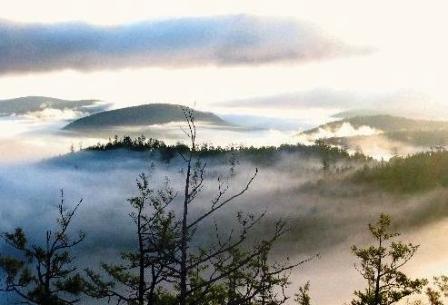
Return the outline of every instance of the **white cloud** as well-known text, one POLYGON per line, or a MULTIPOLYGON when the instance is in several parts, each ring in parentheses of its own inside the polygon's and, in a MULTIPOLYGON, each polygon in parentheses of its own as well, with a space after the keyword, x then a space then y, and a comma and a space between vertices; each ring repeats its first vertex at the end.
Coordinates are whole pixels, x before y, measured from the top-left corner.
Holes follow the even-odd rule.
POLYGON ((377 135, 382 133, 382 131, 365 125, 361 126, 357 128, 352 126, 349 122, 345 122, 336 128, 326 127, 319 127, 315 132, 309 133, 302 133, 298 135, 299 142, 306 144, 313 144, 316 140, 321 139, 347 137, 364 136, 377 135))

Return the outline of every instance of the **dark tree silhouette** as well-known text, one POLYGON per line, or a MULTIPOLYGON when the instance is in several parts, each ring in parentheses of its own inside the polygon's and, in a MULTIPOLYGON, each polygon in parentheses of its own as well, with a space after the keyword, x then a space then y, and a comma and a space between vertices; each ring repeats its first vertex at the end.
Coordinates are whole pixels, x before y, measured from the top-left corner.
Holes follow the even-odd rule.
POLYGON ((129 213, 136 230, 136 245, 135 250, 122 253, 121 258, 123 263, 119 265, 102 264, 102 270, 112 279, 106 282, 102 276, 89 269, 86 270, 88 279, 85 284, 87 294, 92 297, 100 299, 116 300, 116 304, 136 304, 140 305, 147 304, 151 305, 156 303, 157 299, 163 292, 161 284, 166 282, 171 268, 174 247, 173 242, 175 236, 171 235, 175 232, 174 214, 166 210, 176 196, 167 181, 164 188, 156 191, 150 187, 148 177, 142 173, 136 183, 139 191, 139 195, 128 200, 134 212, 129 213))
POLYGON ((410 261, 418 249, 418 245, 414 245, 410 243, 404 243, 396 239, 400 234, 391 231, 391 221, 389 216, 382 214, 375 225, 369 224, 369 230, 376 243, 365 248, 361 248, 353 245, 352 250, 355 256, 359 258, 360 262, 356 267, 360 273, 367 282, 367 288, 363 291, 355 291, 356 299, 352 301, 352 305, 387 305, 395 303, 404 298, 413 294, 421 291, 427 281, 423 279, 412 279, 402 272, 401 268, 410 261))
POLYGON ((299 291, 295 296, 295 302, 299 305, 311 305, 311 298, 309 294, 310 288, 310 282, 307 282, 304 286, 300 287, 299 286, 299 291))
POLYGON ((185 165, 181 172, 184 178, 181 195, 177 196, 167 183, 163 189, 157 191, 151 188, 145 175, 140 176, 138 186, 140 195, 130 200, 134 212, 131 216, 136 227, 137 240, 135 249, 122 255, 123 264, 117 266, 103 265, 103 270, 111 280, 107 281, 100 275, 88 269, 87 294, 96 298, 106 298, 120 304, 134 305, 153 304, 187 305, 214 304, 271 305, 284 303, 287 299, 284 290, 288 284, 289 271, 303 262, 280 264, 270 264, 269 255, 275 242, 286 233, 285 225, 281 220, 276 224, 273 234, 255 242, 250 236, 255 226, 261 222, 265 214, 255 215, 246 215, 239 212, 236 216, 236 227, 223 233, 216 222, 211 223, 216 213, 246 193, 258 174, 256 169, 242 187, 233 193, 228 182, 235 174, 234 167, 238 162, 231 158, 231 168, 229 177, 219 176, 217 180, 217 192, 210 200, 210 205, 204 210, 196 209, 192 213, 192 207, 205 187, 207 168, 196 143, 197 134, 194 115, 190 108, 184 109, 187 127, 184 131, 189 140, 189 145, 175 151, 185 165), (211 242, 200 241, 195 234, 201 230, 207 230, 216 234, 211 242))
POLYGON ((20 227, 9 233, 4 233, 0 236, 18 254, 13 256, 0 255, 0 268, 4 274, 5 279, 2 291, 16 294, 21 300, 21 304, 54 305, 67 305, 79 302, 79 296, 83 289, 83 282, 73 263, 72 248, 84 241, 85 235, 82 231, 74 240, 67 233, 72 220, 82 200, 77 203, 73 208, 68 210, 65 208, 63 191, 61 191, 61 201, 58 207, 57 229, 46 231, 45 245, 29 244, 24 231, 20 227))
MULTIPOLYGON (((290 272, 293 268, 310 260, 311 259, 307 259, 294 264, 282 263, 269 264, 269 255, 275 240, 281 235, 282 230, 281 227, 285 224, 278 222, 276 231, 278 235, 274 235, 272 239, 260 243, 253 252, 236 249, 231 251, 232 257, 232 261, 225 267, 232 269, 226 277, 224 284, 222 285, 225 289, 225 300, 227 305, 237 305, 241 304, 245 305, 254 304, 269 304, 273 305, 284 304, 289 298, 286 294, 285 290, 289 285, 289 278, 290 272), (247 257, 250 257, 250 261, 246 263, 247 257), (235 270, 234 266, 242 266, 235 270), (256 252, 255 256, 251 255, 256 252)), ((226 270, 220 272, 226 274, 226 270)))
MULTIPOLYGON (((208 210, 199 215, 190 215, 191 206, 203 190, 206 173, 206 165, 197 153, 197 133, 193 110, 184 108, 187 127, 184 131, 190 142, 189 149, 186 154, 180 153, 182 159, 185 163, 185 178, 181 219, 180 239, 177 244, 178 248, 177 265, 174 269, 175 275, 174 279, 178 280, 178 292, 177 299, 179 305, 202 304, 201 300, 206 300, 209 295, 223 288, 227 292, 223 297, 226 304, 281 304, 286 300, 286 296, 279 297, 278 291, 283 292, 288 283, 288 277, 285 273, 303 262, 294 263, 287 265, 270 265, 267 260, 273 244, 286 232, 284 222, 278 222, 271 238, 262 241, 248 247, 244 247, 250 232, 264 217, 263 212, 260 216, 238 214, 239 231, 236 235, 233 229, 227 236, 223 237, 215 223, 216 240, 211 245, 203 246, 193 246, 195 233, 202 229, 201 225, 214 216, 217 212, 246 193, 258 174, 258 168, 254 173, 240 189, 230 195, 230 188, 222 176, 218 177, 218 189, 215 197, 211 199, 211 204, 208 210)), ((230 175, 235 175, 233 170, 230 175)))
POLYGON ((419 299, 411 303, 413 305, 442 305, 447 304, 446 302, 448 298, 448 276, 443 275, 441 276, 433 277, 432 283, 427 286, 425 291, 425 295, 428 302, 424 302, 423 300, 419 299))

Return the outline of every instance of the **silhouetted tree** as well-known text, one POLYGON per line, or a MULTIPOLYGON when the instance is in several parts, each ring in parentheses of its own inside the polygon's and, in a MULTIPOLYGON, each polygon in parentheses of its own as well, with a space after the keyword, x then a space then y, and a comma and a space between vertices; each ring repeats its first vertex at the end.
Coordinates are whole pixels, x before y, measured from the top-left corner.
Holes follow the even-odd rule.
POLYGON ((58 207, 57 229, 46 231, 45 245, 30 244, 23 229, 19 228, 10 233, 3 233, 1 236, 6 243, 13 248, 17 255, 0 255, 0 268, 4 274, 4 286, 0 289, 5 292, 13 293, 20 298, 22 304, 53 305, 67 305, 79 302, 79 294, 83 291, 82 280, 73 263, 72 248, 84 241, 85 235, 82 231, 74 240, 67 233, 72 220, 82 200, 77 203, 72 209, 66 210, 64 203, 64 196, 61 190, 61 201, 58 207))
POLYGON ((311 305, 311 298, 309 294, 310 286, 310 282, 307 282, 304 286, 300 287, 299 286, 299 291, 295 296, 295 302, 299 305, 311 305))
POLYGON ((388 305, 397 302, 403 298, 421 291, 427 281, 423 279, 412 279, 402 272, 401 268, 410 261, 418 249, 418 245, 414 245, 410 243, 407 244, 395 239, 399 236, 399 233, 392 232, 390 228, 391 221, 389 216, 382 214, 375 225, 369 224, 369 230, 375 241, 375 244, 364 248, 353 246, 352 250, 355 256, 359 258, 360 262, 356 267, 360 273, 367 282, 367 288, 363 291, 355 291, 356 299, 352 301, 352 305, 388 305))
MULTIPOLYGON (((226 293, 221 297, 228 304, 281 304, 286 300, 286 296, 279 297, 278 291, 283 292, 288 283, 288 276, 283 273, 290 270, 302 262, 285 265, 273 265, 268 263, 268 257, 273 244, 286 232, 284 223, 280 221, 275 227, 275 231, 271 237, 248 247, 244 247, 250 232, 263 218, 264 214, 258 216, 238 214, 238 235, 232 229, 227 236, 223 237, 215 223, 216 240, 207 246, 193 246, 194 236, 204 223, 220 210, 247 192, 259 172, 257 168, 244 186, 234 193, 229 195, 230 188, 221 175, 218 179, 218 189, 216 195, 211 201, 209 209, 198 215, 190 215, 191 206, 203 190, 206 172, 206 164, 198 155, 196 142, 197 134, 193 110, 185 107, 184 111, 187 127, 184 131, 190 142, 189 149, 186 154, 180 153, 181 157, 185 164, 185 179, 181 213, 180 238, 178 242, 178 254, 176 258, 177 266, 174 271, 178 289, 178 305, 197 304, 208 304, 202 302, 213 292, 222 291, 223 286, 226 293)), ((231 170, 231 176, 235 174, 231 170)))
POLYGON ((425 291, 426 299, 427 297, 427 303, 420 299, 413 302, 412 301, 412 305, 443 305, 448 303, 445 302, 448 297, 448 276, 440 276, 438 277, 433 277, 432 285, 428 285, 425 291))
MULTIPOLYGON (((267 240, 257 245, 255 251, 251 251, 243 250, 238 248, 232 251, 231 262, 224 267, 232 269, 228 274, 225 279, 224 285, 226 294, 225 297, 225 304, 232 305, 268 304, 275 305, 283 304, 290 298, 286 295, 285 291, 289 284, 289 278, 290 272, 293 268, 310 260, 308 259, 293 264, 285 263, 270 264, 269 259, 269 255, 276 239, 281 236, 284 223, 280 222, 276 224, 276 233, 271 240, 267 240), (250 257, 248 262, 242 262, 250 257), (233 266, 242 266, 237 269, 233 266), (256 253, 256 255, 251 254, 256 253)), ((227 270, 219 270, 225 274, 227 270)), ((220 265, 216 267, 220 269, 220 265)))
POLYGON ((115 300, 117 304, 136 304, 140 305, 147 304, 156 304, 158 297, 164 293, 161 284, 167 282, 167 277, 170 273, 174 247, 173 243, 175 236, 171 235, 176 232, 175 228, 174 215, 171 211, 166 210, 176 195, 166 182, 163 189, 155 190, 150 187, 148 177, 142 173, 137 181, 139 195, 128 200, 133 210, 130 215, 136 230, 137 243, 134 250, 123 252, 121 256, 122 264, 116 265, 102 264, 102 268, 111 280, 107 281, 100 275, 91 270, 87 269, 86 294, 97 299, 107 298, 109 300, 115 300))
POLYGON ((171 204, 176 196, 167 183, 162 190, 156 191, 150 187, 145 175, 141 175, 138 184, 140 195, 130 200, 134 212, 131 216, 135 223, 138 242, 134 250, 122 255, 123 264, 117 266, 103 265, 103 270, 111 280, 106 282, 102 276, 88 269, 87 294, 96 298, 104 298, 128 305, 158 304, 181 305, 224 305, 272 305, 283 304, 287 298, 283 291, 288 284, 289 270, 304 262, 281 264, 271 264, 268 258, 274 243, 287 232, 284 223, 280 221, 276 224, 273 234, 260 241, 249 241, 249 235, 252 230, 264 217, 264 212, 257 216, 238 213, 236 217, 236 228, 228 229, 224 234, 217 224, 212 225, 210 221, 217 212, 247 192, 257 175, 257 169, 242 187, 232 194, 228 181, 235 173, 233 169, 237 160, 231 160, 230 177, 217 176, 217 193, 211 198, 209 207, 202 211, 198 209, 191 213, 192 206, 205 187, 206 171, 206 164, 202 159, 196 143, 197 132, 193 113, 190 108, 184 109, 187 127, 185 132, 189 139, 189 146, 177 145, 174 151, 184 161, 182 195, 175 203, 181 206, 171 204), (200 242, 196 236, 204 224, 211 225, 210 231, 215 233, 215 238, 209 242, 200 242))

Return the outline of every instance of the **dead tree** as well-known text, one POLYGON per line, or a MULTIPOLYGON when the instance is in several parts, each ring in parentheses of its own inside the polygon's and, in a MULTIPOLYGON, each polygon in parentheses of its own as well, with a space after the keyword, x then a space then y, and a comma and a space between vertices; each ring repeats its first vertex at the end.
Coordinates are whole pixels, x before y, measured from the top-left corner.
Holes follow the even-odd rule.
POLYGON ((179 291, 177 297, 178 305, 202 304, 210 294, 215 294, 228 284, 227 293, 219 297, 230 304, 236 300, 232 300, 233 295, 246 304, 274 304, 267 302, 276 300, 277 304, 283 303, 285 298, 279 300, 274 290, 278 289, 282 290, 287 284, 287 276, 283 273, 292 269, 302 262, 284 265, 270 266, 268 262, 268 257, 273 244, 286 233, 285 224, 281 221, 277 223, 273 236, 248 247, 244 247, 248 242, 250 232, 264 217, 264 213, 258 216, 238 214, 239 232, 232 231, 225 237, 220 236, 219 230, 215 224, 216 238, 214 244, 192 248, 192 241, 200 226, 215 215, 219 211, 243 195, 247 192, 258 174, 257 168, 247 182, 238 190, 232 194, 229 186, 222 177, 218 177, 218 189, 215 197, 211 199, 209 209, 199 215, 190 216, 190 208, 204 188, 207 164, 202 161, 197 150, 197 132, 193 110, 189 108, 183 108, 187 126, 184 132, 188 137, 190 150, 185 154, 180 154, 185 164, 185 179, 182 204, 180 238, 178 242, 178 264, 174 271, 177 275, 179 291))

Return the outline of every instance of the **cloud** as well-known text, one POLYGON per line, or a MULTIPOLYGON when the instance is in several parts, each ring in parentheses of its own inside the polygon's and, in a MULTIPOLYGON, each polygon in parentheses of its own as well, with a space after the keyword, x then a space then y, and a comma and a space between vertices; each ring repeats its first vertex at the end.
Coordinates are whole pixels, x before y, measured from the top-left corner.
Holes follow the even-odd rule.
POLYGON ((338 90, 330 88, 315 88, 317 89, 299 91, 268 96, 264 96, 220 102, 218 105, 225 108, 243 109, 248 108, 254 110, 266 110, 271 111, 277 109, 287 109, 289 113, 295 110, 310 112, 310 109, 327 110, 332 114, 339 111, 350 111, 352 110, 360 115, 365 114, 388 114, 413 118, 432 119, 440 119, 447 114, 446 106, 431 100, 426 94, 413 90, 400 90, 380 92, 370 92, 343 90, 338 90))
POLYGON ((382 131, 371 127, 366 125, 363 125, 357 128, 352 126, 349 122, 344 122, 339 126, 335 128, 328 127, 318 127, 314 132, 310 133, 303 133, 299 134, 298 139, 301 143, 308 145, 312 144, 319 139, 338 138, 342 137, 347 138, 347 137, 366 136, 377 135, 382 133, 382 131))
POLYGON ((182 18, 159 21, 149 21, 117 26, 97 26, 81 23, 37 24, 24 24, 0 20, 0 74, 17 73, 71 69, 83 71, 148 66, 169 67, 205 65, 251 65, 282 62, 302 62, 365 52, 367 50, 351 47, 325 34, 311 25, 284 18, 272 18, 241 15, 187 18, 182 18))
POLYGON ((229 101, 221 103, 222 106, 235 107, 273 108, 283 107, 302 108, 342 108, 351 107, 361 102, 363 97, 354 95, 353 93, 337 90, 321 88, 323 89, 317 89, 306 91, 294 92, 262 97, 258 97, 229 101))

